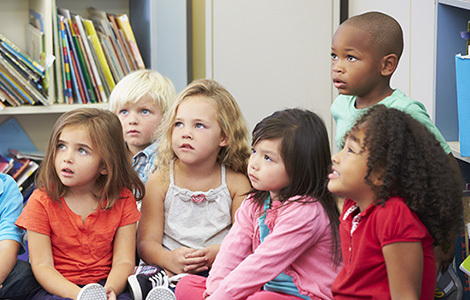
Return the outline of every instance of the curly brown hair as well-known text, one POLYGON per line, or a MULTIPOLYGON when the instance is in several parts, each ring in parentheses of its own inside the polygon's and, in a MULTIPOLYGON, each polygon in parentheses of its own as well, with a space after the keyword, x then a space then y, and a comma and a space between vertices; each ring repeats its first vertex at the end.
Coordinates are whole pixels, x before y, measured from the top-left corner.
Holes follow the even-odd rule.
POLYGON ((462 225, 463 210, 461 202, 462 193, 459 185, 456 181, 449 158, 433 134, 421 123, 406 113, 393 108, 388 108, 382 105, 375 105, 366 112, 356 123, 352 129, 350 135, 359 130, 364 130, 365 136, 363 143, 363 150, 369 151, 367 166, 368 170, 365 179, 373 188, 377 195, 376 204, 385 205, 386 200, 393 196, 398 196, 403 198, 410 209, 414 211, 435 240, 435 245, 448 246, 449 237, 457 233, 462 225), (371 175, 373 171, 380 172, 381 185, 373 185, 371 175))

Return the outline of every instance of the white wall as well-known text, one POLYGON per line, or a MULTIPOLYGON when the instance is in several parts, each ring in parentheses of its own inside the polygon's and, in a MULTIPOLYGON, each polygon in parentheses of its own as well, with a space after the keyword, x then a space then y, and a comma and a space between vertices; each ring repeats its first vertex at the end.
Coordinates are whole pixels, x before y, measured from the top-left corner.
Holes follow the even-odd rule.
POLYGON ((292 107, 302 107, 317 112, 324 120, 331 133, 332 122, 329 109, 332 101, 332 89, 330 69, 331 38, 333 31, 333 21, 334 17, 333 6, 337 1, 321 1, 299 0, 294 1, 276 0, 228 0, 220 1, 206 0, 206 7, 206 74, 208 78, 213 78, 225 86, 236 98, 248 123, 250 132, 261 119, 277 110, 292 107))

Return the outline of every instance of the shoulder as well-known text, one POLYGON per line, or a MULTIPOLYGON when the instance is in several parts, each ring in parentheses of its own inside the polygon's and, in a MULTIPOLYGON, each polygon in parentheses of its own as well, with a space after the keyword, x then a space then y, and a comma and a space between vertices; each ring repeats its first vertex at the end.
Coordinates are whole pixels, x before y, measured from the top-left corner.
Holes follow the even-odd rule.
POLYGON ((236 172, 228 168, 226 168, 226 183, 229 189, 234 188, 246 188, 250 189, 250 183, 247 177, 243 174, 239 172, 236 172))
POLYGON ((420 113, 425 115, 429 118, 428 114, 427 114, 425 106, 420 102, 412 99, 400 90, 396 89, 391 95, 380 102, 380 104, 384 104, 386 106, 391 108, 395 108, 401 110, 410 114, 416 113, 420 113))
POLYGON ((331 106, 331 112, 335 114, 339 114, 345 110, 345 108, 349 108, 351 105, 351 103, 354 103, 355 99, 355 97, 351 95, 343 95, 341 94, 337 96, 335 100, 331 106))

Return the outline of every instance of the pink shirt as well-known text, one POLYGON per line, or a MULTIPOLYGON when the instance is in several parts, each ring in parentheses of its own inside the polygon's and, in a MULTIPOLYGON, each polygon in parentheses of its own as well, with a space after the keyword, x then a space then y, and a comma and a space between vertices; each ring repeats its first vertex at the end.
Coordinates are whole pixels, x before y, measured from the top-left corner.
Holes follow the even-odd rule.
POLYGON ((211 295, 210 299, 244 299, 258 290, 266 283, 282 272, 293 277, 294 283, 302 294, 306 295, 313 299, 332 299, 331 286, 342 265, 334 266, 332 250, 332 234, 330 229, 328 216, 319 202, 306 203, 292 202, 277 209, 267 210, 266 222, 271 231, 261 245, 258 221, 261 210, 248 198, 243 201, 236 214, 236 220, 231 230, 224 240, 209 275, 204 296, 211 295))
POLYGON ((99 209, 88 216, 85 222, 67 206, 63 198, 58 203, 53 201, 47 194, 39 190, 35 190, 17 221, 16 225, 22 228, 27 229, 46 235, 50 237, 55 268, 67 279, 76 284, 86 284, 100 281, 107 278, 111 268, 113 253, 113 242, 116 231, 120 227, 137 222, 140 218, 140 213, 137 209, 135 198, 129 190, 123 189, 118 200, 111 209, 105 210, 99 209))

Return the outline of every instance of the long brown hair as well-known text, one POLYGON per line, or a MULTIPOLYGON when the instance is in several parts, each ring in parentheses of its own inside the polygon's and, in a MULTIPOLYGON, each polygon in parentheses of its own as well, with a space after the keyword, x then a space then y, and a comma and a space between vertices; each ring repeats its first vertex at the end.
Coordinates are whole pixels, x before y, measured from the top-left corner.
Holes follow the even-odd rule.
POLYGON ((59 138, 64 128, 68 126, 79 126, 88 130, 93 146, 101 158, 101 162, 107 171, 107 175, 100 175, 97 180, 97 185, 101 194, 96 196, 100 202, 100 206, 105 209, 111 208, 118 199, 122 189, 126 188, 134 192, 137 200, 143 199, 145 191, 144 186, 137 174, 132 168, 130 163, 127 158, 125 145, 122 133, 122 128, 118 117, 110 111, 93 108, 82 108, 73 110, 62 115, 55 123, 48 145, 44 161, 41 164, 36 180, 36 184, 38 188, 44 191, 55 201, 59 201, 64 195, 67 189, 62 183, 55 170, 55 160, 59 138))

